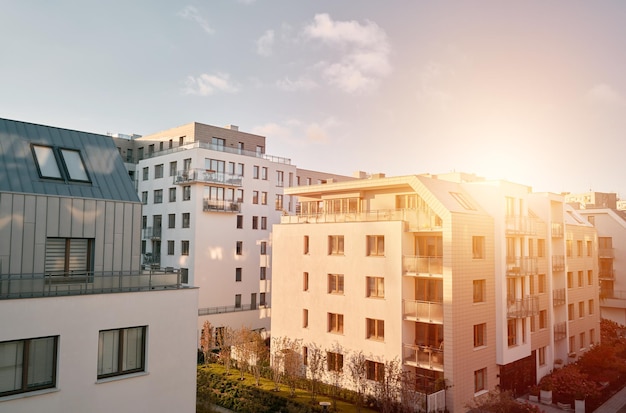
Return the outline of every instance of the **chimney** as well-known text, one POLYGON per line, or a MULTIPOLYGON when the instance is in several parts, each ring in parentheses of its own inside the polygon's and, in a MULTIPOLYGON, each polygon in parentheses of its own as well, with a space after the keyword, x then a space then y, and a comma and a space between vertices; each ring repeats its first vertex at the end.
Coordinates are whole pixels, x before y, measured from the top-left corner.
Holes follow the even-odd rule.
POLYGON ((227 124, 225 128, 230 130, 237 131, 239 130, 239 127, 236 125, 229 124, 228 126, 227 124))

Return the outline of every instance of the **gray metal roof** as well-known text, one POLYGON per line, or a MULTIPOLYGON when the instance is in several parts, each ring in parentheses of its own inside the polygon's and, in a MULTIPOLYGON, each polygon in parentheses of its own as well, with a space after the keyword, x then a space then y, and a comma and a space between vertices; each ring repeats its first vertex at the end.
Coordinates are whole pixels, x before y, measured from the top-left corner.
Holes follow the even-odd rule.
POLYGON ((0 118, 0 192, 13 192, 127 201, 139 202, 137 193, 114 143, 108 136, 0 118), (59 148, 79 150, 91 182, 78 182, 67 179, 56 180, 40 177, 36 161, 31 148, 32 143, 59 148))

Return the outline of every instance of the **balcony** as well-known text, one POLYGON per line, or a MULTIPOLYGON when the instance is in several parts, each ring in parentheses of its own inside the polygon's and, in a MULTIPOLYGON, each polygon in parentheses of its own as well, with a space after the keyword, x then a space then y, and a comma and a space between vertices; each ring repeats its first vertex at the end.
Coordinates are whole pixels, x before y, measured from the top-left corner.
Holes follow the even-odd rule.
POLYGON ((526 216, 507 216, 505 222, 505 231, 507 235, 535 235, 537 231, 536 230, 536 224, 537 220, 534 218, 526 216))
POLYGON ((564 271, 565 269, 565 257, 562 255, 553 255, 552 258, 552 271, 564 271))
POLYGON ((607 258, 612 259, 610 258, 615 258, 614 249, 615 248, 599 248, 598 251, 598 257, 601 258, 607 258))
POLYGON ((534 296, 528 296, 524 298, 518 299, 513 299, 507 298, 507 316, 509 319, 516 318, 524 318, 534 316, 539 313, 538 306, 538 297, 533 295, 534 296))
POLYGON ((207 183, 221 185, 231 187, 242 187, 242 177, 239 175, 226 174, 226 173, 203 169, 191 169, 187 170, 178 171, 173 182, 175 184, 184 185, 192 183, 207 183))
POLYGON ((600 269, 599 272, 599 279, 602 280, 615 280, 615 273, 614 269, 610 268, 611 269, 600 269))
POLYGON ((554 340, 557 341, 565 339, 567 336, 567 329, 566 322, 559 322, 554 325, 554 340))
POLYGON ((142 230, 142 238, 146 239, 159 240, 161 237, 162 232, 162 228, 160 227, 147 227, 142 230))
POLYGON ((235 148, 222 145, 217 145, 204 142, 194 142, 189 144, 184 145, 174 148, 169 148, 165 150, 149 153, 139 157, 139 159, 146 159, 182 151, 198 148, 246 156, 264 159, 274 163, 290 165, 292 161, 288 158, 268 155, 263 153, 235 148))
POLYGON ((554 238, 562 238, 563 236, 563 227, 562 223, 552 223, 551 226, 551 236, 554 238))
POLYGON ((248 311, 252 311, 260 309, 267 309, 271 308, 269 301, 264 304, 255 305, 251 304, 247 304, 238 306, 221 306, 202 308, 198 308, 198 316, 202 316, 216 314, 224 314, 228 313, 248 311))
POLYGON ((443 274, 443 257, 415 256, 403 256, 403 271, 404 275, 416 275, 420 274, 439 275, 443 274))
POLYGON ((237 213, 241 211, 241 204, 240 202, 221 200, 215 200, 204 198, 203 201, 203 212, 222 212, 237 213))
POLYGON ((321 211, 316 213, 289 215, 281 216, 281 224, 316 223, 357 222, 396 221, 405 221, 409 231, 440 231, 442 228, 442 220, 434 214, 429 214, 417 209, 388 209, 384 210, 342 212, 338 213, 321 211))
POLYGON ((442 349, 426 346, 407 344, 403 344, 403 361, 405 365, 421 368, 433 370, 443 371, 444 361, 444 353, 442 349))
POLYGON ((145 291, 183 288, 180 270, 171 269, 163 270, 159 269, 146 271, 126 271, 92 272, 88 271, 60 272, 41 274, 0 274, 0 299, 10 299, 98 294, 145 291))
POLYGON ((403 316, 405 320, 442 324, 443 322, 443 304, 435 302, 411 300, 403 300, 403 316))
POLYGON ((507 257, 506 261, 507 265, 507 270, 506 272, 507 276, 514 277, 533 275, 537 274, 537 258, 533 257, 507 257))
POLYGON ((566 301, 566 292, 565 288, 559 288, 561 289, 557 289, 553 290, 553 306, 557 306, 564 305, 566 301))

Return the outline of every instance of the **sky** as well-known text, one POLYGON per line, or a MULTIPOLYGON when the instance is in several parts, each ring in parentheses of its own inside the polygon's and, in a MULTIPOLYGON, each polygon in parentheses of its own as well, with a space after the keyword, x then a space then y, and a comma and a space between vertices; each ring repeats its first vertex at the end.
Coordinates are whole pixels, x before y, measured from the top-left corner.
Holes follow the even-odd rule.
POLYGON ((267 136, 266 153, 290 158, 298 167, 348 175, 358 170, 387 176, 458 171, 521 183, 541 192, 616 192, 626 199, 625 149, 626 109, 626 1, 455 1, 223 0, 203 1, 153 0, 98 1, 86 0, 0 0, 0 117, 97 133, 150 134, 194 121, 219 126, 238 125, 241 131, 267 136))

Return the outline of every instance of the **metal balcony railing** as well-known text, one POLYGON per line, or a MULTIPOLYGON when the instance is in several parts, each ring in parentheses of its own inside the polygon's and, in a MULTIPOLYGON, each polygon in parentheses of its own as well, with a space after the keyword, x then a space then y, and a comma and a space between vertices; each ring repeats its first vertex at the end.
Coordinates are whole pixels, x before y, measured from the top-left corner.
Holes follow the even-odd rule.
POLYGON ((538 297, 534 295, 532 296, 528 296, 524 298, 518 299, 513 299, 507 298, 507 318, 524 318, 534 316, 539 314, 538 297))
POLYGON ((232 201, 220 200, 215 200, 204 198, 203 201, 203 212, 224 212, 237 213, 241 211, 241 203, 232 201))
POLYGON ((626 300, 626 291, 615 290, 609 289, 601 289, 600 292, 600 298, 603 299, 613 299, 626 300))
POLYGON ((430 323, 436 323, 440 324, 443 323, 443 303, 413 300, 403 300, 403 315, 405 319, 430 323))
POLYGON ((183 288, 180 269, 151 269, 144 271, 118 271, 98 272, 86 271, 56 272, 29 274, 0 274, 0 299, 11 299, 40 297, 114 293, 174 289, 183 288))
POLYGON ((614 269, 610 268, 612 269, 600 269, 599 272, 599 279, 606 280, 614 280, 615 278, 615 273, 614 269))
POLYGON ((417 256, 403 256, 403 271, 405 275, 416 275, 421 273, 426 274, 435 274, 439 275, 443 274, 443 257, 417 256))
POLYGON ((507 265, 507 276, 515 277, 522 276, 534 275, 538 273, 537 266, 537 257, 507 257, 506 261, 507 265))
POLYGON ((563 236, 563 227, 562 223, 552 223, 551 226, 551 234, 553 238, 562 238, 563 236))
POLYGON ((552 270, 555 271, 564 271, 565 269, 565 257, 562 255, 553 255, 552 258, 552 270))
POLYGON ((292 161, 288 158, 268 155, 263 153, 235 148, 222 145, 218 145, 202 142, 192 142, 194 143, 187 144, 174 148, 169 148, 165 150, 144 154, 138 157, 140 159, 146 159, 171 153, 197 148, 207 149, 220 152, 236 154, 263 159, 265 159, 271 162, 276 163, 290 165, 292 161))
POLYGON ((553 306, 557 306, 564 305, 566 301, 566 289, 564 288, 559 288, 561 289, 557 289, 553 290, 553 306))
POLYGON ((237 306, 221 306, 202 308, 198 309, 198 315, 201 316, 215 314, 223 314, 227 313, 247 311, 251 311, 259 309, 268 309, 272 307, 268 301, 264 304, 255 305, 248 304, 237 306))
POLYGON ((162 228, 160 227, 147 227, 142 230, 142 238, 147 239, 160 239, 161 237, 162 232, 162 228))
POLYGON ((524 216, 507 216, 505 220, 505 230, 507 234, 511 235, 515 234, 520 235, 533 235, 537 233, 536 227, 537 219, 532 217, 524 216))
POLYGON ((444 361, 444 353, 443 349, 433 347, 410 344, 403 344, 403 361, 406 365, 433 370, 443 371, 444 361))
POLYGON ((567 336, 567 329, 566 322, 559 322, 554 325, 554 340, 557 341, 565 339, 567 336))
POLYGON ((209 170, 203 169, 192 169, 188 170, 182 170, 177 172, 176 177, 175 175, 172 183, 182 185, 197 182, 204 183, 208 183, 234 187, 238 187, 242 186, 242 176, 209 170))

